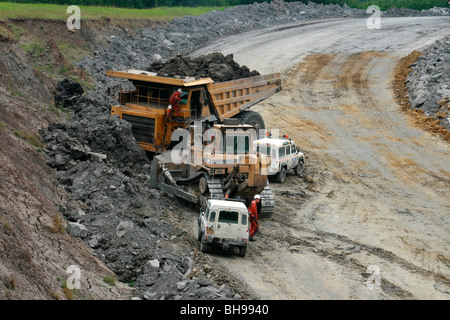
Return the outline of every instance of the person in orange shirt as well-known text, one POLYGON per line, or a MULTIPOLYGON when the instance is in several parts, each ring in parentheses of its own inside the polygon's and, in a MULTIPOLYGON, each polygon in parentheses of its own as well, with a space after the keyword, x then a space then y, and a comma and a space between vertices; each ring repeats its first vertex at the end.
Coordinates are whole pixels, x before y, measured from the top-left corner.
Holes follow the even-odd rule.
POLYGON ((174 116, 176 117, 180 116, 180 108, 178 104, 182 100, 180 95, 181 95, 182 90, 180 87, 178 90, 173 93, 169 100, 169 104, 168 111, 166 118, 167 120, 170 116, 174 116))
POLYGON ((253 237, 259 228, 258 217, 258 205, 260 202, 260 195, 255 195, 254 199, 250 204, 248 208, 249 213, 250 225, 250 229, 249 240, 252 241, 256 241, 253 237))

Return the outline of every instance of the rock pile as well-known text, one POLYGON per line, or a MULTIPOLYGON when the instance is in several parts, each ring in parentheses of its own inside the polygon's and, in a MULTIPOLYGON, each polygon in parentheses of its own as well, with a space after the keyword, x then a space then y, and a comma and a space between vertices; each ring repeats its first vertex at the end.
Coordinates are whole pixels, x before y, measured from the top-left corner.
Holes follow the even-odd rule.
POLYGON ((158 76, 174 77, 177 76, 200 78, 210 77, 217 82, 222 82, 241 78, 245 78, 261 74, 256 70, 251 71, 245 66, 241 66, 234 61, 232 54, 225 56, 221 53, 213 53, 193 58, 179 55, 164 62, 156 62, 146 69, 149 71, 156 72, 158 76))
POLYGON ((55 106, 67 108, 75 106, 80 99, 84 91, 81 85, 73 80, 65 79, 59 82, 58 82, 55 88, 54 100, 55 106))
POLYGON ((450 37, 437 42, 422 52, 423 54, 412 66, 412 70, 407 79, 408 94, 411 102, 411 108, 421 108, 427 116, 433 117, 439 120, 442 126, 450 131, 450 117, 449 119, 450 110, 450 37))
MULTIPOLYGON (((110 110, 108 106, 81 96, 74 105, 66 101, 73 113, 72 121, 68 124, 53 124, 41 134, 46 144, 44 152, 48 165, 56 170, 59 183, 72 197, 59 209, 68 221, 67 232, 86 241, 94 250, 96 256, 102 260, 118 277, 120 281, 134 286, 139 294, 139 298, 150 299, 227 299, 240 298, 227 286, 218 286, 208 279, 201 266, 196 266, 194 253, 190 247, 182 244, 182 239, 170 221, 170 216, 178 209, 169 204, 171 199, 160 195, 159 191, 150 189, 149 184, 149 174, 150 164, 145 153, 136 142, 131 131, 131 125, 115 116, 110 117, 110 110)), ((59 83, 57 87, 65 87, 67 80, 59 83)), ((72 82, 71 87, 77 87, 72 82)))

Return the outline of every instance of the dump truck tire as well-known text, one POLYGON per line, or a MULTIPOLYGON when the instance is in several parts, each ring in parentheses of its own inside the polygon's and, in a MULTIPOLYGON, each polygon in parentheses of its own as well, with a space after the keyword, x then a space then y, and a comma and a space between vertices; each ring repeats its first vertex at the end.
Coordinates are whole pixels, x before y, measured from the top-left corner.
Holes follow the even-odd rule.
POLYGON ((247 124, 255 126, 258 125, 260 130, 261 129, 265 129, 265 124, 263 119, 261 115, 255 111, 251 111, 247 110, 240 113, 234 116, 240 120, 241 124, 247 124))
POLYGON ((199 190, 201 194, 205 194, 208 190, 208 182, 206 177, 205 176, 201 176, 199 180, 199 190))

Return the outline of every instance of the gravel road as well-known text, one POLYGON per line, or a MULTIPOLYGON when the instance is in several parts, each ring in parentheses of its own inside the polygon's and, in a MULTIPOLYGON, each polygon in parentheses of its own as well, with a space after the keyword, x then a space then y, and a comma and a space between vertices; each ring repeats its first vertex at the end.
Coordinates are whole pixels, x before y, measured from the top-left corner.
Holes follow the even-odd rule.
POLYGON ((214 253, 215 258, 246 285, 258 297, 265 299, 450 299, 450 203, 449 144, 416 126, 396 103, 392 87, 395 66, 401 58, 450 34, 449 17, 382 18, 380 30, 367 30, 365 19, 337 20, 297 24, 257 31, 226 38, 192 54, 193 56, 218 51, 224 54, 234 54, 235 61, 263 73, 282 72, 283 91, 259 104, 254 110, 262 114, 268 128, 277 128, 293 137, 307 154, 306 173, 303 179, 290 174, 285 185, 272 183, 276 198, 277 211, 272 219, 261 222, 262 234, 257 235, 257 241, 251 244, 247 257, 243 258, 228 254, 214 253), (372 290, 365 284, 371 275, 367 270, 373 264, 380 270, 380 287, 372 290))

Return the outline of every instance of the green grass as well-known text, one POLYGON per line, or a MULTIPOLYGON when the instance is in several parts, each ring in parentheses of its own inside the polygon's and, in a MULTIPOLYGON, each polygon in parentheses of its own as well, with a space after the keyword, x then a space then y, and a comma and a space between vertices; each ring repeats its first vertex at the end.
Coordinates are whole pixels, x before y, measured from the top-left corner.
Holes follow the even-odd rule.
POLYGON ((28 54, 31 58, 36 59, 40 58, 45 55, 45 56, 49 54, 48 53, 50 49, 47 44, 36 42, 24 45, 20 45, 23 51, 28 54))
POLYGON ((37 148, 38 151, 41 151, 44 146, 44 144, 42 143, 37 135, 28 133, 20 129, 16 130, 14 130, 13 133, 16 136, 25 140, 31 145, 37 148))
MULTIPOLYGON (((200 15, 213 10, 223 9, 226 7, 162 7, 147 9, 134 9, 110 7, 90 6, 79 6, 81 10, 81 22, 84 19, 97 19, 107 17, 114 19, 151 19, 165 21, 169 21, 176 17, 180 17, 188 15, 200 15)), ((36 18, 58 20, 67 20, 71 14, 66 13, 67 6, 63 5, 43 4, 34 4, 18 3, 0 2, 0 19, 13 18, 36 18)))
POLYGON ((61 287, 62 287, 62 290, 67 300, 73 300, 75 297, 76 290, 69 289, 66 282, 64 280, 64 282, 61 287))
POLYGON ((113 277, 106 276, 108 277, 104 277, 103 280, 106 283, 111 286, 115 286, 115 281, 113 277))

